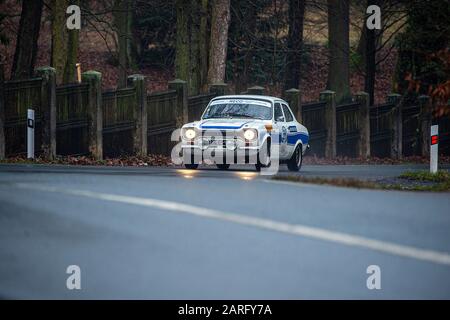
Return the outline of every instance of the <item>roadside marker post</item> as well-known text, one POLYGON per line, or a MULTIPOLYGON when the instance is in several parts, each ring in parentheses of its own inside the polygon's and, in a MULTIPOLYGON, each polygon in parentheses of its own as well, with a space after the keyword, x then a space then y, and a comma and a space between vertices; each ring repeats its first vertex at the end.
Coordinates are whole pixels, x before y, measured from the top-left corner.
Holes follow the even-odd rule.
POLYGON ((27 114, 27 158, 30 159, 34 159, 35 157, 35 113, 33 109, 28 109, 27 114))
POLYGON ((431 135, 430 156, 430 172, 432 173, 436 173, 438 169, 438 144, 439 140, 438 129, 438 125, 435 125, 431 126, 431 135))

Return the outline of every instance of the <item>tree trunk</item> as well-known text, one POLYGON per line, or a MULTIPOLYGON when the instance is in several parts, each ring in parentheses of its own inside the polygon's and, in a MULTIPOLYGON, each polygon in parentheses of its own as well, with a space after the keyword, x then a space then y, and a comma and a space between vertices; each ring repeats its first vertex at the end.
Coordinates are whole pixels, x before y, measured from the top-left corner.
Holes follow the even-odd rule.
POLYGON ((67 61, 67 57, 68 31, 66 25, 66 10, 68 6, 68 0, 51 0, 52 20, 52 35, 51 58, 51 66, 56 69, 56 78, 57 84, 63 83, 64 74, 64 70, 66 66, 67 61))
POLYGON ((235 45, 232 49, 233 51, 233 80, 235 87, 235 92, 238 93, 246 91, 250 83, 252 71, 252 64, 255 54, 255 40, 254 36, 257 32, 257 8, 252 2, 245 2, 238 0, 233 0, 231 4, 232 9, 229 33, 229 37, 235 45), (247 19, 247 17, 256 17, 253 19, 247 19))
POLYGON ((289 0, 289 29, 287 47, 286 75, 285 82, 285 89, 295 88, 298 89, 300 85, 301 62, 303 38, 303 30, 305 7, 305 0, 289 0))
POLYGON ((367 32, 366 21, 367 17, 366 15, 366 19, 364 19, 358 44, 356 51, 361 59, 359 64, 363 69, 366 63, 366 54, 367 36, 367 32))
POLYGON ((131 5, 130 0, 116 0, 114 6, 114 24, 118 40, 118 54, 119 74, 118 87, 123 88, 127 86, 127 70, 130 65, 131 45, 130 46, 131 40, 131 5))
MULTIPOLYGON (((370 30, 365 27, 364 29, 366 34, 365 39, 365 75, 365 90, 369 95, 369 101, 370 105, 373 105, 374 101, 375 80, 376 70, 376 62, 377 40, 377 34, 376 30, 370 30)), ((367 5, 378 5, 378 0, 369 0, 367 5)))
POLYGON ((212 84, 215 83, 220 83, 225 81, 226 62, 228 41, 228 30, 230 19, 230 0, 212 0, 212 5, 211 38, 210 46, 210 50, 208 76, 208 83, 212 84))
MULTIPOLYGON (((63 79, 64 83, 72 83, 76 81, 76 65, 78 56, 79 38, 79 30, 74 29, 72 30, 68 30, 67 59, 64 71, 64 75, 63 79)), ((72 4, 80 6, 80 0, 72 0, 71 3, 72 4)))
POLYGON ((180 0, 176 0, 176 14, 177 18, 176 27, 176 56, 175 61, 176 77, 185 81, 189 81, 190 61, 190 50, 189 27, 190 5, 190 1, 180 0))
POLYGON ((195 95, 199 93, 204 84, 205 76, 202 76, 204 68, 208 65, 207 56, 207 43, 205 38, 208 33, 207 18, 202 16, 205 11, 205 5, 207 9, 207 1, 190 0, 176 0, 177 20, 176 47, 176 57, 175 61, 176 77, 188 82, 188 90, 190 95, 195 95))
POLYGON ((201 11, 201 3, 197 0, 192 0, 190 7, 190 33, 189 31, 190 38, 189 55, 190 65, 188 86, 189 94, 191 95, 195 95, 199 94, 200 89, 201 85, 201 62, 200 64, 201 52, 200 48, 202 43, 201 36, 201 21, 200 17, 201 11))
POLYGON ((18 79, 29 78, 33 75, 37 53, 37 44, 39 36, 41 19, 43 4, 43 0, 23 0, 22 6, 22 10, 17 38, 16 46, 12 69, 11 76, 12 79, 18 79))
POLYGON ((200 29, 200 41, 199 39, 200 47, 200 79, 201 87, 202 91, 206 92, 208 88, 207 77, 208 70, 209 46, 210 33, 209 30, 209 23, 208 19, 209 15, 209 0, 202 0, 201 10, 200 29))
POLYGON ((329 48, 329 69, 327 85, 327 89, 336 92, 336 102, 338 103, 350 98, 349 75, 349 0, 328 0, 328 26, 329 48))

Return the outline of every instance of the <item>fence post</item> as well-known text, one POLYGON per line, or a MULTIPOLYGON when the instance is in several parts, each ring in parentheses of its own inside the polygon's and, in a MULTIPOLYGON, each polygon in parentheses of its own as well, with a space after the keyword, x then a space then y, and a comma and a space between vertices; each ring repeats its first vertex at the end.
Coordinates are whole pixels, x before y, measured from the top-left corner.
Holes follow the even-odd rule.
POLYGON ((358 123, 359 127, 360 135, 358 142, 358 152, 359 157, 366 158, 370 156, 370 108, 369 104, 370 104, 369 94, 365 92, 360 92, 356 94, 356 99, 359 103, 358 118, 358 123))
POLYGON ((430 153, 430 141, 429 128, 431 127, 432 121, 431 112, 430 97, 426 95, 422 95, 418 97, 419 102, 420 110, 419 122, 421 139, 420 138, 421 148, 421 155, 426 156, 430 153))
POLYGON ((177 105, 175 111, 176 127, 181 128, 184 124, 188 122, 188 105, 187 86, 187 82, 179 79, 172 80, 168 84, 170 90, 177 90, 177 105))
POLYGON ((325 158, 332 158, 336 157, 336 99, 335 97, 336 95, 334 91, 327 90, 320 93, 320 101, 326 101, 325 112, 326 135, 325 150, 325 158))
POLYGON ((300 90, 293 88, 290 89, 285 91, 285 96, 288 103, 298 122, 302 122, 301 98, 300 90))
POLYGON ((227 90, 227 84, 225 83, 215 83, 209 85, 209 92, 211 93, 215 93, 217 97, 218 96, 221 96, 226 94, 227 90))
POLYGON ((247 93, 250 95, 264 95, 265 93, 265 88, 260 86, 255 86, 248 88, 247 93))
POLYGON ((102 116, 103 116, 101 84, 101 80, 102 74, 95 71, 88 71, 83 73, 82 74, 82 82, 87 83, 88 85, 88 103, 87 107, 88 121, 88 149, 92 156, 97 160, 103 160, 103 146, 102 141, 103 121, 102 116))
POLYGON ((402 134, 402 129, 403 125, 402 116, 402 110, 400 102, 401 98, 401 94, 388 94, 387 99, 388 103, 394 104, 390 118, 392 134, 391 135, 391 157, 397 159, 402 159, 402 141, 403 143, 402 134))
POLYGON ((134 153, 140 155, 147 155, 147 96, 145 84, 145 77, 139 74, 135 74, 128 77, 128 85, 134 87, 136 91, 135 119, 136 123, 135 129, 133 135, 133 144, 134 153))
POLYGON ((54 159, 56 156, 56 69, 49 67, 42 67, 35 70, 38 77, 42 78, 41 95, 41 110, 42 136, 41 150, 44 158, 49 159, 54 159))
POLYGON ((5 113, 4 92, 4 64, 0 62, 0 160, 4 159, 6 154, 5 147, 6 149, 5 133, 4 129, 5 123, 5 113))

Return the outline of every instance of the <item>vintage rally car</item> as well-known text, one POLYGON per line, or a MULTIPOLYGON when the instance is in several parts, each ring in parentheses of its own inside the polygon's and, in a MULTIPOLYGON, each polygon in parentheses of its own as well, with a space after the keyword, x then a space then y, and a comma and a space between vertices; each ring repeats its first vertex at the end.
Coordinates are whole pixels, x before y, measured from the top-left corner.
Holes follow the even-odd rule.
POLYGON ((200 120, 186 124, 181 128, 181 149, 184 166, 189 169, 196 169, 200 163, 215 164, 220 169, 228 169, 231 164, 254 164, 258 172, 263 167, 269 167, 274 159, 287 164, 290 171, 298 171, 301 167, 303 156, 308 147, 309 134, 307 129, 297 121, 287 102, 279 98, 267 96, 239 95, 221 96, 212 99, 206 108, 200 120))

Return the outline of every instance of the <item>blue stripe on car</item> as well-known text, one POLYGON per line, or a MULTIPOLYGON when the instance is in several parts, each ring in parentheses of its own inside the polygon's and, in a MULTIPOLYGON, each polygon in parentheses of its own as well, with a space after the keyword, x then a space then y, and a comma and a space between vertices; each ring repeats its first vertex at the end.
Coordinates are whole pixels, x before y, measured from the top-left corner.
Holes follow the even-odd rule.
POLYGON ((288 134, 287 139, 287 143, 290 144, 295 145, 299 139, 301 139, 303 144, 307 144, 309 140, 309 136, 307 134, 303 133, 297 133, 293 134, 288 134))
POLYGON ((239 129, 243 126, 201 126, 202 129, 239 129))
POLYGON ((210 125, 210 126, 202 124, 200 127, 200 128, 205 129, 238 129, 242 128, 242 127, 250 122, 251 121, 248 121, 239 126, 224 126, 210 125))

